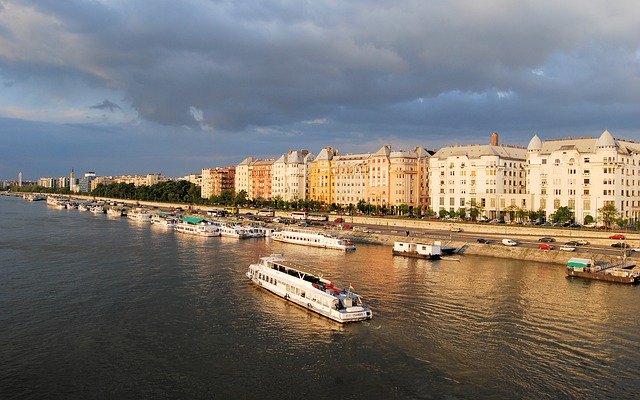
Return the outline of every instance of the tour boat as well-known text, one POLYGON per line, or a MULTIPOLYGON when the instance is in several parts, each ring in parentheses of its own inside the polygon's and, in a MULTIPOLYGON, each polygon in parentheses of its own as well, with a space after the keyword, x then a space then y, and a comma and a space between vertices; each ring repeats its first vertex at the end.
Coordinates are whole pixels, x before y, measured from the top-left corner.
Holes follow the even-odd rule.
POLYGON ((270 256, 262 257, 258 263, 250 265, 246 275, 253 283, 289 301, 340 323, 354 322, 372 319, 372 312, 368 307, 363 305, 361 297, 352 291, 351 284, 348 290, 340 289, 334 286, 332 282, 322 277, 322 274, 315 273, 308 268, 288 261, 280 254, 274 254, 270 256))
POLYGON ((401 242, 395 241, 393 247, 392 254, 396 255, 419 258, 432 259, 440 259, 442 254, 441 249, 441 242, 437 241, 430 245, 426 244, 406 242, 401 242))
POLYGON ((119 208, 113 207, 109 207, 106 212, 108 216, 117 217, 122 217, 123 215, 123 210, 119 208))
POLYGON ((241 239, 249 238, 250 234, 242 226, 238 225, 227 224, 225 223, 217 222, 214 224, 218 227, 221 236, 225 237, 229 237, 241 239))
POLYGON ((144 209, 134 209, 127 212, 127 218, 128 218, 135 221, 144 222, 150 222, 153 215, 146 210, 144 209))
POLYGON ((168 228, 175 228, 178 222, 178 220, 171 215, 163 213, 153 214, 150 221, 153 226, 168 228))
POLYGON ((350 240, 333 236, 323 234, 304 231, 285 230, 283 231, 273 232, 271 236, 273 240, 287 243, 304 245, 331 249, 346 250, 355 250, 355 245, 350 240))
POLYGON ((179 233, 194 235, 198 236, 211 237, 221 236, 219 227, 204 219, 193 217, 185 217, 179 222, 174 226, 174 230, 179 233))

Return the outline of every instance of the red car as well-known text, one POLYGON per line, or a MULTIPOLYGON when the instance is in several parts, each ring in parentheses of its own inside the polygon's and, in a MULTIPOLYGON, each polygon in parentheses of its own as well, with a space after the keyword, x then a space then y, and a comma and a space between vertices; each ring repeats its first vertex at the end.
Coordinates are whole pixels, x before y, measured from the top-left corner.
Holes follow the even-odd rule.
POLYGON ((609 236, 609 239, 620 240, 624 240, 625 238, 625 236, 621 234, 616 234, 609 236))
POLYGON ((553 246, 549 244, 545 243, 543 243, 539 245, 539 249, 542 250, 552 250, 553 248, 553 246))

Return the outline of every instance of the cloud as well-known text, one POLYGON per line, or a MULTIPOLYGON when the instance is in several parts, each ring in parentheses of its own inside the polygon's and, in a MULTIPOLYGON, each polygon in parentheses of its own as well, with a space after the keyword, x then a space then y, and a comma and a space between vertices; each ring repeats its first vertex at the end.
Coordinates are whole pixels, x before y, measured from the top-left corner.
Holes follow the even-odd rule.
POLYGON ((91 109, 105 110, 109 110, 111 112, 115 112, 115 110, 121 110, 121 107, 115 103, 112 102, 107 99, 106 99, 101 103, 90 106, 91 109))
MULTIPOLYGON (((270 140, 269 146, 302 147, 332 145, 356 148, 361 143, 410 142, 431 147, 453 140, 473 139, 486 132, 500 131, 502 142, 527 141, 531 131, 552 132, 548 137, 601 132, 604 127, 640 137, 640 43, 640 3, 620 0, 567 1, 533 0, 438 1, 392 0, 338 2, 321 0, 304 3, 268 0, 262 2, 175 0, 136 1, 14 0, 0 8, 0 73, 3 82, 15 82, 0 98, 0 110, 21 110, 5 116, 59 120, 65 115, 75 118, 99 118, 85 110, 96 99, 119 99, 120 113, 109 100, 91 107, 95 110, 109 110, 111 122, 137 120, 172 128, 177 132, 215 132, 218 140, 270 140), (61 114, 56 110, 83 110, 92 115, 61 114)), ((255 146, 259 152, 272 147, 255 146)))

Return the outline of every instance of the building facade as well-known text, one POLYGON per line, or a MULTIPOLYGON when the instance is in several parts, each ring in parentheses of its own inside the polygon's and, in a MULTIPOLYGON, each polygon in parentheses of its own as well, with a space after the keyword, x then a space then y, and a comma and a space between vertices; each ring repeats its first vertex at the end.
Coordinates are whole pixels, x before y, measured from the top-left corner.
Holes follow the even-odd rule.
POLYGON ((339 154, 337 150, 330 147, 326 147, 321 150, 316 158, 310 163, 309 167, 310 171, 309 176, 309 199, 327 204, 331 204, 335 202, 334 198, 335 190, 334 170, 332 167, 332 159, 339 154))
POLYGON ((490 145, 480 145, 450 146, 439 150, 429 159, 429 190, 433 211, 445 210, 449 212, 455 212, 475 205, 482 210, 481 214, 491 218, 502 218, 506 210, 512 210, 531 207, 531 198, 526 195, 526 149, 522 147, 499 145, 497 134, 493 133, 490 145))
POLYGON ((278 198, 287 201, 291 201, 304 200, 308 198, 309 166, 313 158, 313 154, 306 150, 302 150, 296 151, 290 150, 273 162, 272 175, 272 195, 274 199, 278 198))
POLYGON ((614 205, 619 212, 621 218, 638 221, 640 209, 640 143, 615 138, 606 129, 598 138, 577 138, 550 140, 543 141, 535 134, 527 148, 528 173, 527 178, 527 190, 534 198, 533 208, 543 211, 548 217, 561 207, 567 207, 572 211, 577 222, 582 223, 588 215, 599 221, 598 210, 608 203, 614 205))
POLYGON ((236 167, 218 167, 216 168, 208 168, 202 169, 201 182, 201 197, 208 199, 213 196, 220 196, 223 191, 228 190, 235 192, 235 173, 236 167))

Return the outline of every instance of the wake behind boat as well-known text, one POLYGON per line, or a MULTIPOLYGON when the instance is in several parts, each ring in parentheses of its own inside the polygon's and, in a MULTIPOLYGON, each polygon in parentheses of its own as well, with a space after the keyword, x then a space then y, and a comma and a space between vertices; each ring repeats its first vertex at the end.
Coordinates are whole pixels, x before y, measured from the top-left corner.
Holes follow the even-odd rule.
POLYGON ((340 323, 363 321, 372 318, 372 312, 368 307, 363 305, 361 297, 352 291, 351 284, 348 290, 340 289, 334 286, 332 282, 311 271, 306 267, 286 261, 282 255, 275 254, 260 258, 260 262, 249 266, 246 276, 255 284, 287 300, 340 323))
POLYGON ((355 250, 355 245, 350 240, 323 234, 305 231, 285 230, 283 231, 273 232, 271 236, 273 240, 287 243, 304 245, 331 249, 346 250, 355 250))

